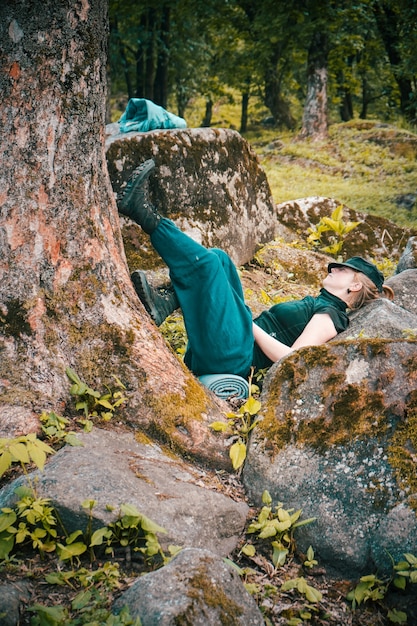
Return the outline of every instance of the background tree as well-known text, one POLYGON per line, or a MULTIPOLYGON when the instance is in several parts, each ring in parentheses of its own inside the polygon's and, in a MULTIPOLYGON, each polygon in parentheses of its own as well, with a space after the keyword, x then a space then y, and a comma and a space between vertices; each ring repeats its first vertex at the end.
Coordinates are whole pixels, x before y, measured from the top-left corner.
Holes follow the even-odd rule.
MULTIPOLYGON (((217 412, 193 378, 166 347, 161 335, 155 332, 132 287, 124 254, 117 211, 109 179, 104 149, 104 128, 106 93, 107 0, 91 0, 88 4, 74 3, 70 0, 9 0, 0 4, 1 93, 0 186, 2 203, 0 217, 0 411, 2 430, 8 425, 26 432, 36 427, 38 415, 44 410, 65 411, 69 398, 69 383, 64 370, 69 365, 92 387, 102 389, 116 375, 126 384, 129 401, 124 413, 130 423, 163 433, 171 416, 174 401, 178 423, 184 421, 189 434, 196 422, 201 433, 201 413, 217 412), (188 418, 183 413, 186 394, 193 390, 193 407, 187 406, 188 418)), ((170 437, 180 449, 192 446, 192 436, 174 428, 170 437)), ((208 433, 205 445, 218 448, 217 440, 208 433)))
POLYGON ((179 0, 169 3, 165 0, 143 0, 139 6, 133 6, 125 0, 110 0, 112 29, 110 43, 113 93, 124 92, 129 96, 150 97, 163 106, 176 107, 179 115, 186 117, 186 108, 198 98, 203 102, 202 124, 212 124, 212 111, 215 104, 231 97, 242 99, 242 131, 247 127, 249 99, 254 95, 263 108, 269 110, 276 125, 291 129, 301 124, 304 109, 304 133, 307 121, 313 119, 311 109, 324 111, 323 102, 326 97, 331 120, 347 120, 358 114, 363 117, 369 114, 386 118, 398 108, 412 120, 414 113, 415 83, 416 15, 415 0, 356 0, 353 4, 329 0, 318 3, 311 0, 291 0, 287 2, 272 0, 207 0, 203 3, 193 0, 179 0), (326 91, 317 88, 325 83, 317 78, 326 75, 326 91))
POLYGON ((377 26, 381 36, 392 71, 394 77, 398 85, 400 96, 400 110, 409 121, 416 121, 417 104, 416 91, 416 58, 415 45, 417 41, 417 7, 414 0, 404 0, 392 2, 392 0, 380 1, 376 0, 373 4, 373 9, 377 26))

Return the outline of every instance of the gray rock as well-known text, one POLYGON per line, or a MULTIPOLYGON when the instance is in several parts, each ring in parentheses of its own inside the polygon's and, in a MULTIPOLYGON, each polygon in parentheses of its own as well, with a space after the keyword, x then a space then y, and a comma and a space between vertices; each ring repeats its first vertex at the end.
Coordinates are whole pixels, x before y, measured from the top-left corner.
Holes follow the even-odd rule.
POLYGON ((272 367, 266 378, 262 398, 261 420, 253 432, 243 473, 243 481, 250 499, 259 505, 262 492, 266 489, 287 508, 303 509, 303 518, 317 517, 316 521, 297 530, 296 541, 302 551, 312 545, 317 554, 320 564, 348 578, 374 571, 391 571, 391 561, 384 551, 387 546, 393 559, 399 560, 405 550, 417 554, 416 513, 415 509, 417 464, 415 431, 416 409, 415 391, 417 348, 416 341, 394 341, 373 339, 343 342, 299 350, 272 367), (394 533, 396 520, 401 532, 394 533))
MULTIPOLYGON (((238 502, 206 486, 208 481, 204 472, 175 457, 167 457, 156 444, 140 444, 136 442, 133 434, 104 431, 94 427, 92 432, 81 437, 84 447, 63 447, 47 464, 43 472, 35 472, 30 478, 37 476, 37 493, 41 496, 51 498, 68 532, 86 528, 86 510, 81 507, 83 500, 95 500, 98 504, 93 508, 94 527, 101 527, 114 519, 121 504, 132 504, 143 514, 164 528, 168 532, 157 537, 165 549, 169 544, 206 548, 215 553, 225 556, 233 550, 243 529, 249 508, 244 502, 238 502), (107 504, 117 508, 115 512, 108 512, 107 504)), ((14 489, 26 479, 22 478, 9 484, 0 491, 0 508, 9 505, 15 499, 14 489)))
POLYGON ((121 595, 114 605, 114 611, 120 611, 127 604, 131 617, 140 617, 142 626, 174 626, 178 624, 191 624, 195 626, 218 626, 222 624, 229 626, 263 626, 265 622, 254 600, 245 589, 236 570, 218 557, 206 550, 184 549, 169 564, 157 571, 138 578, 128 590, 121 595))
POLYGON ((414 237, 410 237, 404 250, 399 260, 396 270, 397 274, 409 269, 413 269, 417 268, 417 236, 412 236, 414 237))
MULTIPOLYGON (((238 132, 228 129, 195 128, 191 129, 159 130, 145 133, 109 134, 106 141, 106 154, 110 178, 116 195, 135 167, 147 158, 154 158, 157 168, 150 180, 150 194, 152 201, 162 214, 174 220, 181 229, 207 247, 220 247, 226 251, 237 265, 242 265, 251 259, 259 243, 270 241, 274 238, 277 224, 269 184, 256 154, 245 139, 238 132)), ((135 239, 138 235, 123 228, 123 238, 135 239)))
POLYGON ((417 269, 413 268, 403 270, 386 281, 386 284, 390 286, 394 291, 395 294, 394 303, 417 316, 417 269))
POLYGON ((18 626, 20 623, 20 611, 22 602, 28 602, 30 597, 28 586, 25 582, 13 583, 0 583, 0 626, 18 626))
MULTIPOLYGON (((333 341, 339 341, 347 339, 360 338, 379 338, 402 339, 406 338, 408 329, 417 329, 417 313, 407 310, 398 304, 401 302, 410 302, 410 308, 412 304, 411 300, 416 297, 411 294, 409 298, 407 295, 398 296, 396 302, 392 302, 384 298, 378 299, 355 312, 349 314, 350 322, 346 331, 337 335, 333 341)), ((399 293, 406 294, 407 292, 402 289, 399 293)))

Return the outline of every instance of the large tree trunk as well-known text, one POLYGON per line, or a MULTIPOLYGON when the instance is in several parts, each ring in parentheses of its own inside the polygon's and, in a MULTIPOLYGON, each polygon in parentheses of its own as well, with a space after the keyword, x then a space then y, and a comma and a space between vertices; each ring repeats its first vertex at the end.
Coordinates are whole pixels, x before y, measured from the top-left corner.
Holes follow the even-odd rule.
POLYGON ((326 138, 328 131, 327 106, 327 71, 328 41, 327 34, 318 29, 314 32, 308 52, 307 85, 307 96, 303 114, 303 126, 300 134, 302 138, 309 137, 313 139, 322 139, 326 138))
POLYGON ((70 0, 4 0, 0 6, 1 90, 0 187, 1 206, 0 221, 0 431, 29 431, 37 428, 37 415, 44 410, 68 411, 69 389, 65 368, 69 365, 91 386, 101 391, 115 374, 125 383, 129 400, 123 416, 127 422, 159 435, 174 448, 223 465, 224 453, 205 421, 220 413, 218 408, 168 348, 137 299, 130 281, 121 239, 118 215, 108 175, 104 150, 104 133, 106 73, 107 0, 74 3, 70 0))

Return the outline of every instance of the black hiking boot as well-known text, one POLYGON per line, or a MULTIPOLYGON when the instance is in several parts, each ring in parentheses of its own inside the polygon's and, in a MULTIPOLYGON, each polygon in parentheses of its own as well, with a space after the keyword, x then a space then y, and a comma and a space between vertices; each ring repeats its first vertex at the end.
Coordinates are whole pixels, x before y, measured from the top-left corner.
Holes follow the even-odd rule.
POLYGON ((145 272, 137 270, 130 275, 137 294, 146 310, 157 326, 161 325, 167 317, 173 313, 179 307, 179 303, 173 287, 162 287, 154 288, 148 283, 145 272))
POLYGON ((155 166, 153 159, 149 159, 134 170, 125 187, 118 196, 117 203, 119 212, 135 221, 147 234, 151 234, 159 224, 161 217, 157 212, 155 208, 150 201, 149 196, 149 177, 155 166))

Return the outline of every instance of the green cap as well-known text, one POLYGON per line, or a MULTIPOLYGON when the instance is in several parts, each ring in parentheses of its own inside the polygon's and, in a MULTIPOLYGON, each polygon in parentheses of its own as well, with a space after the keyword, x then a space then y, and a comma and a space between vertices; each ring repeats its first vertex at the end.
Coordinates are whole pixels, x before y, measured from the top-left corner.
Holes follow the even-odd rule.
POLYGON ((384 277, 382 273, 374 264, 367 261, 361 257, 353 257, 342 263, 333 262, 328 265, 328 269, 329 273, 333 267, 349 267, 349 268, 364 274, 374 283, 380 293, 383 291, 384 277))

